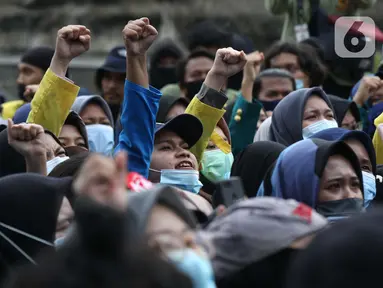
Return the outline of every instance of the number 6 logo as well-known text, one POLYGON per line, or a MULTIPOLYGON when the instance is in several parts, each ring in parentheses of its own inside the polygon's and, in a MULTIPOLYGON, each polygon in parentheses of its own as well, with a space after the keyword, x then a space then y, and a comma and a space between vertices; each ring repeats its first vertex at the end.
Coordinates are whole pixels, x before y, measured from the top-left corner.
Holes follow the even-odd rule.
POLYGON ((338 56, 342 58, 369 58, 373 56, 375 52, 375 24, 374 20, 369 17, 341 17, 336 20, 335 25, 335 51, 338 56), (369 31, 369 37, 366 37, 366 31, 369 31))

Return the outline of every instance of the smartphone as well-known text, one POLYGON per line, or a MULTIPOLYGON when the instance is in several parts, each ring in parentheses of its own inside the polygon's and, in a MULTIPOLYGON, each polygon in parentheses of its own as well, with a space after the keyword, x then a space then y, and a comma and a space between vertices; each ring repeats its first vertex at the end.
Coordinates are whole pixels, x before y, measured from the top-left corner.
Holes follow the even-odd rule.
POLYGON ((218 207, 219 205, 223 205, 227 208, 236 202, 245 198, 245 194, 243 186, 242 181, 239 177, 233 177, 228 180, 221 181, 216 183, 216 187, 215 191, 213 195, 213 206, 218 207))

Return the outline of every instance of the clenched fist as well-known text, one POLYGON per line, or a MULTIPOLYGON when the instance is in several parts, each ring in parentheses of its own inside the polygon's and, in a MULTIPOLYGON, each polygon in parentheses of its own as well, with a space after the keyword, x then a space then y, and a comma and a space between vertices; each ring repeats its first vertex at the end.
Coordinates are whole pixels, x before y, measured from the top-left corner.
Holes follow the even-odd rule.
POLYGON ((44 143, 45 133, 43 127, 39 125, 33 124, 28 124, 24 123, 15 125, 11 119, 8 119, 8 141, 9 145, 13 147, 16 151, 25 157, 34 156, 44 156, 46 153, 46 147, 44 143))
POLYGON ((218 91, 220 91, 226 84, 228 78, 236 74, 241 71, 244 67, 247 61, 246 54, 242 51, 238 51, 231 48, 225 48, 217 50, 213 66, 209 72, 205 80, 205 85, 218 91))
POLYGON ((56 58, 64 63, 69 64, 71 60, 89 50, 90 46, 91 38, 91 31, 84 26, 80 25, 68 25, 59 30, 57 34, 55 56, 56 58))
POLYGON ((158 34, 157 30, 151 25, 148 18, 143 18, 131 21, 124 27, 122 32, 124 41, 128 56, 137 56, 144 55, 152 44, 156 38, 158 34))
POLYGON ((249 81, 254 82, 259 73, 261 64, 263 62, 264 58, 264 54, 258 51, 256 51, 247 55, 247 62, 244 68, 244 81, 249 81))

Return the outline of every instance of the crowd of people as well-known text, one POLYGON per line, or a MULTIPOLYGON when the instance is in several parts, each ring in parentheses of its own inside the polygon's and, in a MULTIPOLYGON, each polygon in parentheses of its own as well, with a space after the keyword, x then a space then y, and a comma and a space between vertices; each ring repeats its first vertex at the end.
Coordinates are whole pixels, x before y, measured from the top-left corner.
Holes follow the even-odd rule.
MULTIPOLYGON (((18 66, 19 99, 1 104, 0 144, 0 287, 74 288, 79 287, 192 287, 196 288, 255 287, 364 287, 378 284, 379 273, 374 273, 380 258, 383 212, 380 206, 383 196, 383 92, 382 68, 362 77, 349 88, 349 83, 325 85, 334 74, 319 37, 310 37, 299 42, 288 37, 291 27, 287 20, 282 38, 263 52, 255 51, 252 41, 242 35, 226 31, 210 20, 196 24, 187 36, 187 53, 171 39, 159 40, 156 28, 145 17, 128 22, 122 31, 123 45, 113 48, 94 76, 101 95, 93 95, 70 79, 69 67, 72 60, 88 51, 91 45, 91 32, 86 26, 70 25, 58 30, 55 48, 33 47, 23 55, 18 66), (347 95, 334 93, 348 91, 347 95)), ((277 10, 277 1, 267 1, 270 8, 277 10)))

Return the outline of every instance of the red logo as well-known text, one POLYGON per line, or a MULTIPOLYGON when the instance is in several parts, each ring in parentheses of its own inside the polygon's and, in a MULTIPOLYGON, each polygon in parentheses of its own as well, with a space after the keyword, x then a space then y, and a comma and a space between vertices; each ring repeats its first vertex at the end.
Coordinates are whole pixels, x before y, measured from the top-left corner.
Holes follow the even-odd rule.
POLYGON ((311 223, 312 219, 312 209, 308 206, 302 203, 298 203, 300 204, 294 209, 293 214, 294 215, 298 216, 304 219, 309 223, 311 223))
POLYGON ((129 172, 126 178, 126 185, 128 189, 134 192, 140 192, 152 188, 153 186, 152 182, 148 181, 146 178, 139 174, 134 172, 131 172, 130 174, 129 172))

